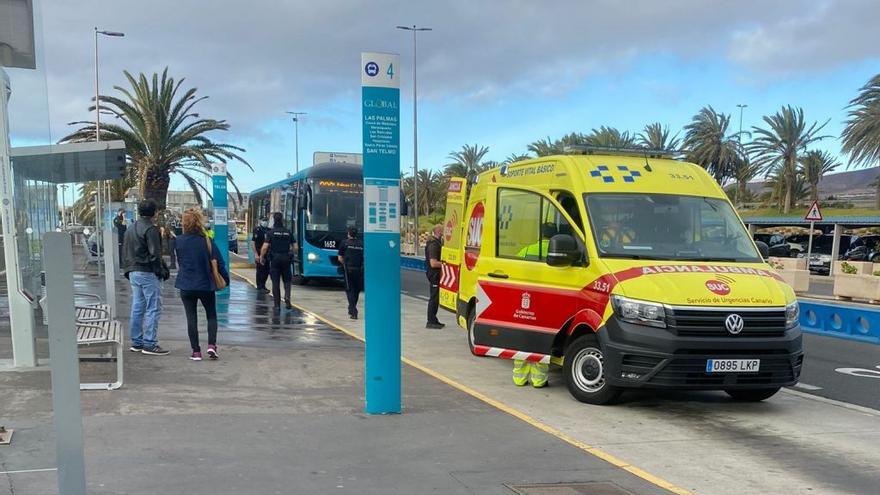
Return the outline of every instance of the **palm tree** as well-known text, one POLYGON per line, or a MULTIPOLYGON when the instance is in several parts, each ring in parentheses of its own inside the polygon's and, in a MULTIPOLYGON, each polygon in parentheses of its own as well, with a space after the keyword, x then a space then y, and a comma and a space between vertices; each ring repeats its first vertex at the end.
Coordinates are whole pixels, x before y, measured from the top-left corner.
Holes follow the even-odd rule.
POLYGON ((658 122, 646 125, 643 132, 637 135, 638 144, 643 147, 656 150, 678 150, 680 142, 678 138, 678 133, 670 137, 671 132, 668 127, 663 126, 658 122))
POLYGON ((775 166, 770 173, 769 178, 765 185, 771 192, 770 198, 776 208, 783 209, 786 196, 790 191, 790 196, 792 204, 809 197, 810 193, 808 184, 804 176, 798 173, 794 177, 792 181, 786 181, 782 164, 775 166))
POLYGON ((554 142, 549 137, 536 141, 528 145, 527 149, 539 157, 561 154, 563 150, 559 141, 554 142))
POLYGON ((736 157, 732 170, 732 176, 736 182, 736 187, 734 197, 734 203, 738 205, 747 201, 752 196, 748 190, 748 183, 758 175, 762 167, 751 162, 748 157, 743 155, 736 157))
POLYGON ((687 154, 688 161, 698 164, 712 174, 716 181, 720 184, 727 178, 732 176, 737 160, 743 153, 736 137, 728 134, 730 115, 716 112, 710 105, 701 109, 684 128, 686 133, 683 144, 687 154))
POLYGON ((612 127, 601 126, 599 129, 593 129, 591 134, 586 137, 587 144, 595 146, 623 148, 635 147, 636 138, 627 131, 621 131, 612 127))
POLYGON ((430 169, 423 169, 418 171, 419 198, 420 202, 419 211, 428 214, 435 212, 444 199, 448 183, 448 178, 446 175, 430 169))
POLYGON ((449 153, 448 158, 454 161, 446 166, 445 171, 446 175, 452 177, 462 177, 469 178, 480 171, 482 160, 489 151, 488 147, 476 145, 471 145, 464 144, 461 150, 449 153))
MULTIPOLYGON (((850 165, 861 166, 872 166, 880 162, 880 73, 871 78, 861 89, 857 97, 850 101, 848 114, 849 118, 844 129, 841 134, 842 145, 842 151, 851 157, 850 165)), ((876 205, 880 209, 880 181, 877 181, 876 205)))
POLYGON ((841 165, 834 156, 826 151, 812 150, 807 152, 804 156, 800 158, 800 171, 809 186, 810 192, 810 199, 817 202, 819 198, 818 185, 823 176, 827 173, 832 171, 841 165))
POLYGON ((521 161, 532 159, 533 157, 528 154, 523 154, 511 153, 508 157, 507 156, 501 164, 509 164, 521 161))
MULTIPOLYGON (((155 72, 150 82, 142 72, 136 80, 128 71, 124 73, 131 87, 127 89, 119 86, 114 87, 123 97, 100 95, 97 103, 100 108, 116 115, 123 124, 107 123, 101 126, 101 140, 121 140, 125 142, 129 166, 133 168, 142 197, 155 200, 160 209, 164 209, 171 174, 183 176, 201 203, 201 189, 210 194, 196 179, 201 176, 210 176, 212 163, 237 160, 252 168, 238 153, 246 151, 236 146, 212 141, 205 135, 212 131, 227 131, 230 127, 225 120, 203 119, 194 110, 194 106, 208 97, 196 97, 196 87, 179 94, 184 79, 177 81, 168 76, 167 67, 160 78, 155 72)), ((60 142, 84 142, 97 140, 94 122, 82 121, 72 123, 83 127, 63 138, 60 142)), ((231 175, 230 182, 241 200, 241 195, 231 175)))
MULTIPOLYGON (((97 193, 99 182, 94 181, 82 183, 79 187, 79 198, 71 205, 71 209, 79 220, 81 224, 85 225, 94 224, 95 216, 95 197, 97 193)), ((127 191, 132 185, 131 179, 123 178, 110 181, 110 200, 114 202, 123 202, 127 191)))
POLYGON ((788 214, 795 200, 792 194, 792 190, 798 169, 799 155, 812 143, 829 136, 819 136, 818 132, 827 125, 828 121, 821 125, 815 122, 807 128, 802 109, 789 106, 783 106, 781 111, 772 116, 766 116, 762 118, 769 128, 763 128, 753 127, 754 134, 758 136, 750 143, 746 147, 751 155, 755 157, 754 163, 768 171, 772 170, 780 173, 785 185, 785 191, 783 203, 783 213, 788 214))

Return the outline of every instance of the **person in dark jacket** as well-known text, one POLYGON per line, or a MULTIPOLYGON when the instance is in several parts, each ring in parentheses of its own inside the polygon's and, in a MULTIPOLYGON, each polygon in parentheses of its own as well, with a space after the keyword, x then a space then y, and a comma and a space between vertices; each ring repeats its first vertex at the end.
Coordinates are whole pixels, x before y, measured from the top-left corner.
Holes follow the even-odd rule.
POLYGON ((266 241, 263 245, 259 261, 261 263, 269 263, 274 303, 274 310, 280 311, 281 281, 284 285, 284 299, 287 309, 292 309, 291 299, 291 256, 295 249, 295 239, 290 231, 283 226, 283 215, 277 211, 273 215, 273 225, 266 235, 266 241))
POLYGON ((358 233, 356 228, 350 227, 347 233, 347 239, 343 240, 338 250, 338 260, 342 266, 346 284, 346 293, 348 301, 348 312, 351 319, 357 319, 358 313, 357 305, 360 293, 363 289, 363 269, 364 265, 363 261, 364 257, 363 243, 357 236, 358 233))
POLYGON ((189 209, 183 215, 183 234, 176 239, 175 248, 177 256, 178 270, 175 286, 180 292, 180 297, 186 313, 187 329, 192 351, 190 359, 196 361, 202 360, 198 329, 197 305, 200 301, 206 313, 208 340, 207 356, 218 360, 217 335, 218 328, 215 290, 217 290, 211 267, 211 260, 216 260, 219 272, 228 285, 230 281, 228 272, 218 247, 215 242, 205 236, 203 225, 205 220, 197 210, 189 209))
POLYGON ((169 272, 162 259, 161 240, 159 230, 154 223, 157 206, 154 200, 148 199, 140 202, 138 206, 139 219, 125 233, 123 248, 124 253, 124 272, 131 285, 132 299, 130 319, 131 351, 151 355, 165 355, 170 353, 158 345, 158 325, 161 312, 161 282, 169 278, 169 272))
POLYGON ((120 266, 124 261, 124 257, 123 246, 125 233, 128 227, 128 223, 125 214, 125 208, 120 208, 117 213, 116 217, 114 217, 113 224, 117 231, 118 251, 120 266))
POLYGON ((253 250, 256 260, 256 283, 258 291, 264 293, 270 292, 266 286, 270 271, 268 264, 260 262, 260 255, 262 251, 262 247, 266 241, 266 236, 269 230, 269 225, 268 218, 261 217, 258 225, 254 228, 252 238, 253 246, 253 250))
POLYGON ((426 328, 433 329, 440 329, 446 326, 437 319, 437 314, 439 307, 439 290, 442 264, 441 260, 442 240, 443 226, 438 224, 434 226, 431 236, 426 244, 425 253, 426 273, 430 286, 426 328))

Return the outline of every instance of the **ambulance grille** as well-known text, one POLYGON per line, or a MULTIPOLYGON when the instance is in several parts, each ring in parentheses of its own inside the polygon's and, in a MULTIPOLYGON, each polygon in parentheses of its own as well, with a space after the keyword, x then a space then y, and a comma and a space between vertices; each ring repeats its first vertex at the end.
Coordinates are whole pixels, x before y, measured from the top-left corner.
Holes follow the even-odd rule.
POLYGON ((667 327, 681 337, 747 338, 751 337, 766 338, 784 336, 786 319, 784 309, 748 311, 739 311, 726 309, 698 310, 675 308, 667 309, 667 327), (730 334, 725 327, 725 319, 731 314, 739 314, 743 319, 744 325, 742 331, 736 335, 730 334))

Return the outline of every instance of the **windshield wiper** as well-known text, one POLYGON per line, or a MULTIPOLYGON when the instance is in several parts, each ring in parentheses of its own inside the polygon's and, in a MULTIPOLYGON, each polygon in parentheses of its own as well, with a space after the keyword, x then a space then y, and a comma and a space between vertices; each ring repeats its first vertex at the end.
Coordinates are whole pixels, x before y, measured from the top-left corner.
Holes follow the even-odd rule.
POLYGON ((622 259, 645 260, 651 260, 670 261, 676 259, 674 258, 661 256, 649 255, 644 255, 624 253, 607 253, 602 255, 602 257, 607 258, 622 259))
POLYGON ((708 261, 715 262, 736 262, 741 261, 737 258, 725 257, 694 257, 690 258, 677 258, 677 260, 684 261, 703 261, 710 262, 708 261))

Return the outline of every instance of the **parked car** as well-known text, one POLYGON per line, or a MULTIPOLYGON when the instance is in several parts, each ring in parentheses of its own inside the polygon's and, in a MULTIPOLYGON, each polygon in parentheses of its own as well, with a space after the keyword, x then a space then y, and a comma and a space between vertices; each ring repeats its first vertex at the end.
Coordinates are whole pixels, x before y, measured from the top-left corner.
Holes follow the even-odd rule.
POLYGON ((777 257, 792 257, 792 251, 790 246, 786 241, 783 235, 779 234, 766 234, 756 233, 754 236, 754 240, 763 242, 768 245, 770 256, 777 257))
MULTIPOLYGON (((809 238, 809 234, 794 234, 785 237, 785 239, 791 248, 792 254, 793 257, 797 257, 799 254, 806 253, 808 249, 809 238)), ((820 235, 814 235, 813 238, 816 239, 820 235)))
POLYGON ((880 235, 865 235, 859 237, 858 241, 852 244, 842 257, 843 260, 858 261, 870 261, 876 263, 880 263, 880 235))
MULTIPOLYGON (((810 271, 818 274, 825 275, 829 275, 832 258, 833 234, 827 234, 820 236, 815 236, 813 240, 812 250, 808 266, 810 271)), ((838 258, 843 259, 844 253, 858 246, 863 242, 859 236, 855 235, 841 235, 838 258)), ((806 256, 806 251, 799 256, 806 256)))

